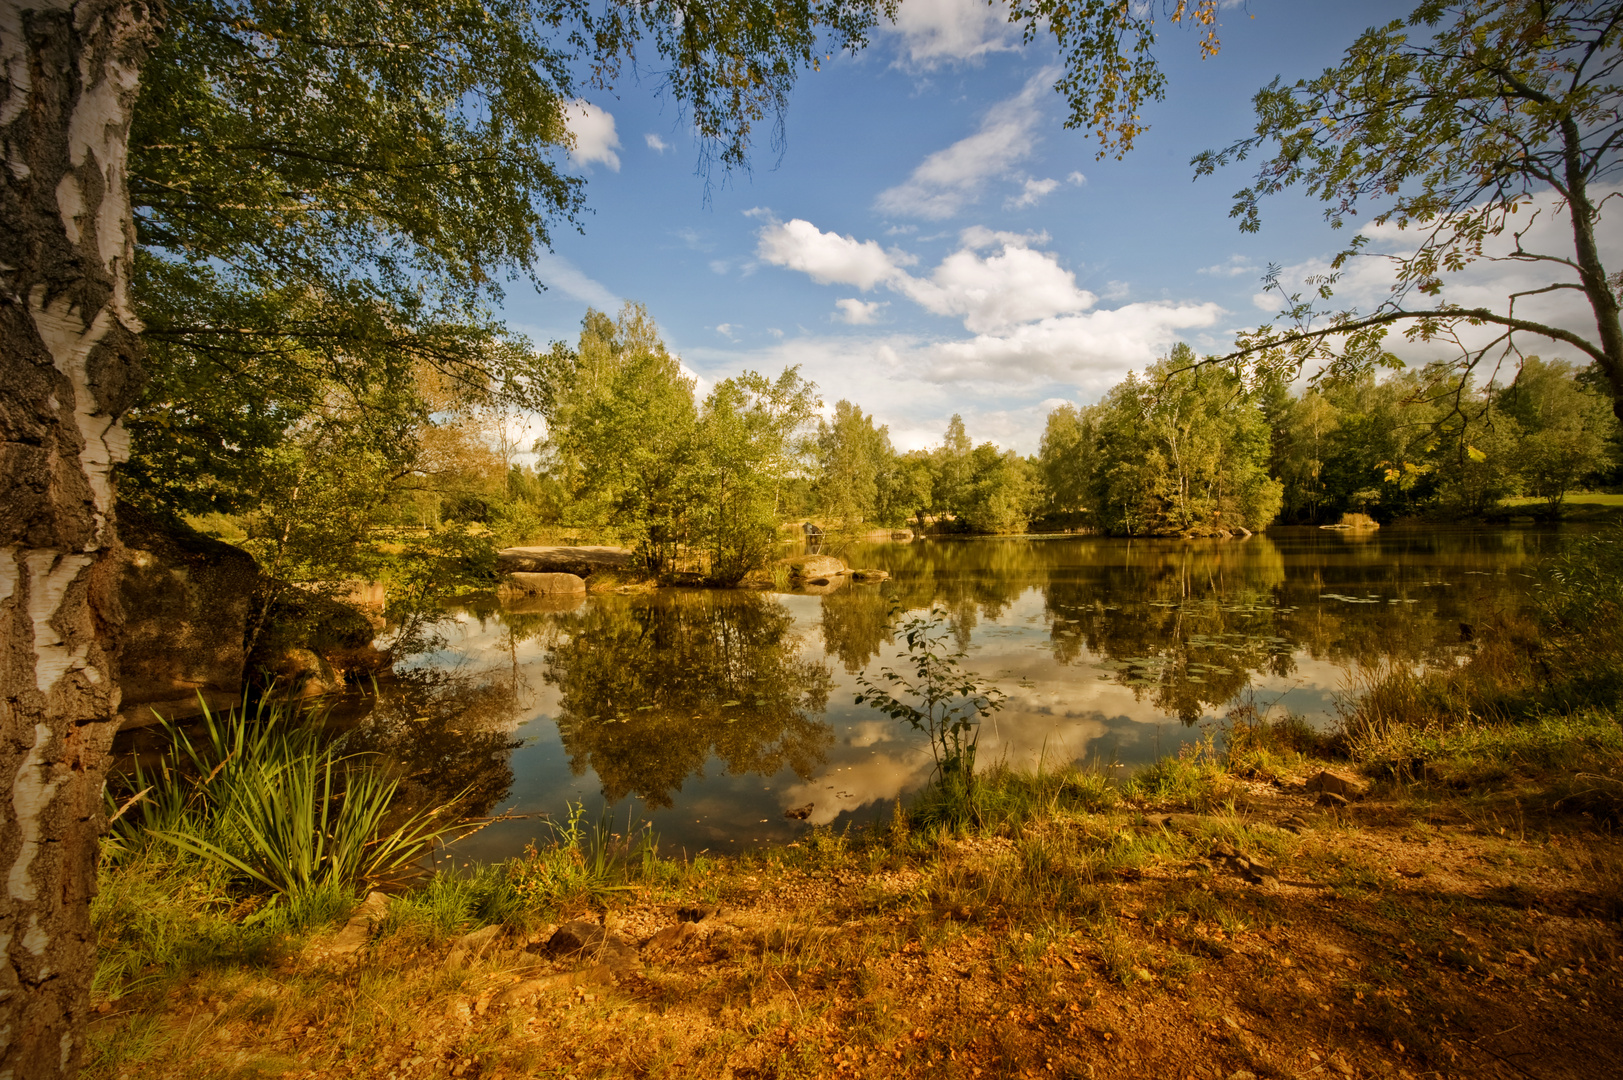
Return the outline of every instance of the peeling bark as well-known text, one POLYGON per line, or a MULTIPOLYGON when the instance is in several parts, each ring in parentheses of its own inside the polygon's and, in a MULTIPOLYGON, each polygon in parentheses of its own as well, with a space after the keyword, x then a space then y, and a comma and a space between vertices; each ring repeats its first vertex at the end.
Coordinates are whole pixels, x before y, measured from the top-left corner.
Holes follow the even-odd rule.
POLYGON ((158 16, 153 4, 114 0, 0 0, 0 379, 0 778, 0 1064, 0 1080, 45 1080, 74 1073, 81 1056, 94 954, 89 922, 106 765, 118 707, 116 567, 112 469, 126 454, 127 441, 118 419, 140 383, 138 324, 127 299, 134 237, 124 168, 140 67, 158 16))

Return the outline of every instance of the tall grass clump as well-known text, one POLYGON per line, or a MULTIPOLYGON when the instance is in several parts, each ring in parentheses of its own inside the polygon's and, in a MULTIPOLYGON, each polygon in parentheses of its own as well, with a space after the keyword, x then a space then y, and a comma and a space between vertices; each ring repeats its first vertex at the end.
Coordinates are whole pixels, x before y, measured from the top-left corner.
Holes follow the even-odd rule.
POLYGON ((345 753, 342 740, 322 731, 317 717, 266 697, 251 708, 245 704, 221 716, 205 709, 200 736, 195 739, 177 725, 164 722, 171 743, 156 768, 137 767, 124 783, 136 793, 124 814, 115 814, 110 855, 115 861, 158 843, 225 871, 252 890, 264 891, 291 907, 342 908, 362 887, 412 875, 420 858, 456 829, 453 802, 421 812, 394 806, 399 781, 375 754, 345 753))
POLYGON ((588 824, 583 804, 571 804, 564 823, 550 822, 554 842, 545 848, 529 843, 522 857, 507 863, 508 884, 519 904, 542 912, 558 912, 631 888, 633 881, 656 881, 672 867, 658 857, 657 840, 649 827, 634 828, 628 818, 626 831, 618 834, 605 814, 588 824))

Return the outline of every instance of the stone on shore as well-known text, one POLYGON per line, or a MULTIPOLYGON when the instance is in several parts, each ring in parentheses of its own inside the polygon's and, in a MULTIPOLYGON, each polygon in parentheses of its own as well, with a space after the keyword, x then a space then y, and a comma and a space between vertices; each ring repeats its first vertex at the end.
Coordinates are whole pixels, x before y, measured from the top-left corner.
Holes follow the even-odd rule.
POLYGON ((786 567, 792 580, 810 580, 820 578, 831 578, 846 574, 849 570, 843 560, 831 555, 799 555, 778 560, 778 565, 786 567))
POLYGON ((629 549, 595 545, 581 546, 534 546, 505 548, 497 553, 498 572, 508 575, 520 573, 563 573, 585 578, 601 570, 627 570, 635 568, 635 556, 629 549))
POLYGON ((497 589, 498 596, 539 597, 586 595, 586 584, 585 579, 575 573, 557 572, 515 572, 507 575, 497 589))
POLYGON ((1306 782, 1306 790, 1332 793, 1354 801, 1362 799, 1368 791, 1368 785, 1347 773, 1330 770, 1322 770, 1306 782))

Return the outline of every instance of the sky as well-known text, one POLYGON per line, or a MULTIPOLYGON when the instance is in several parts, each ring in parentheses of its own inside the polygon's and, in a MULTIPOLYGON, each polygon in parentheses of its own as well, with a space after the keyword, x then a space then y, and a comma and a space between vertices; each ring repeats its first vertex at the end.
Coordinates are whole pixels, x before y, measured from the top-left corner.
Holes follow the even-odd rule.
MULTIPOLYGON (((587 209, 578 232, 561 226, 535 269, 544 293, 515 282, 503 306, 509 326, 539 342, 576 339, 587 305, 613 312, 626 300, 643 302, 700 387, 749 369, 773 375, 792 364, 818 385, 827 412, 843 397, 874 415, 902 451, 938 443, 952 413, 963 415, 970 438, 1035 453, 1047 413, 1061 403, 1090 404, 1132 370, 1142 370, 1181 339, 1204 353, 1222 351, 1236 332, 1265 321, 1277 305, 1260 291, 1267 265, 1283 265, 1289 281, 1321 268, 1348 236, 1330 231, 1320 205, 1292 192, 1264 203, 1262 231, 1243 235, 1229 215, 1232 196, 1252 175, 1244 164, 1195 181, 1190 158, 1251 133, 1251 95, 1277 75, 1290 82, 1332 65, 1361 29, 1407 13, 1409 4, 1257 0, 1223 7, 1220 53, 1202 61, 1196 34, 1166 27, 1155 49, 1169 79, 1166 100, 1146 108, 1148 130, 1125 160, 1097 159, 1093 136, 1065 129, 1052 47, 1023 47, 995 8, 977 0, 904 0, 897 25, 881 30, 868 49, 803 73, 791 99, 782 156, 759 144, 748 173, 697 175, 698 147, 683 116, 649 78, 588 96, 571 111, 571 169, 586 179, 587 209)), ((1349 279, 1346 295, 1368 302, 1385 290, 1380 270, 1349 279)), ((1504 296, 1500 273, 1484 271, 1461 286, 1504 296)))

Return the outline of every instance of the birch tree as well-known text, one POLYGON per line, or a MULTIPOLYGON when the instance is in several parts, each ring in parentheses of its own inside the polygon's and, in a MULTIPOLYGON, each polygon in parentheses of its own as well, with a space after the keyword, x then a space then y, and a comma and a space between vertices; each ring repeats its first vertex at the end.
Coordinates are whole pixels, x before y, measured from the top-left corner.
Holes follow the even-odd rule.
POLYGON ((0 669, 0 771, 9 790, 0 807, 0 864, 6 877, 0 907, 0 1080, 46 1080, 71 1073, 79 1064, 94 962, 88 913, 95 882, 105 762, 115 729, 118 608, 113 577, 118 545, 111 474, 127 443, 119 418, 141 381, 139 330, 128 295, 134 238, 125 177, 128 139, 141 62, 153 35, 157 12, 147 4, 122 0, 6 0, 0 7, 0 137, 6 164, 0 175, 5 227, 0 228, 0 669))

